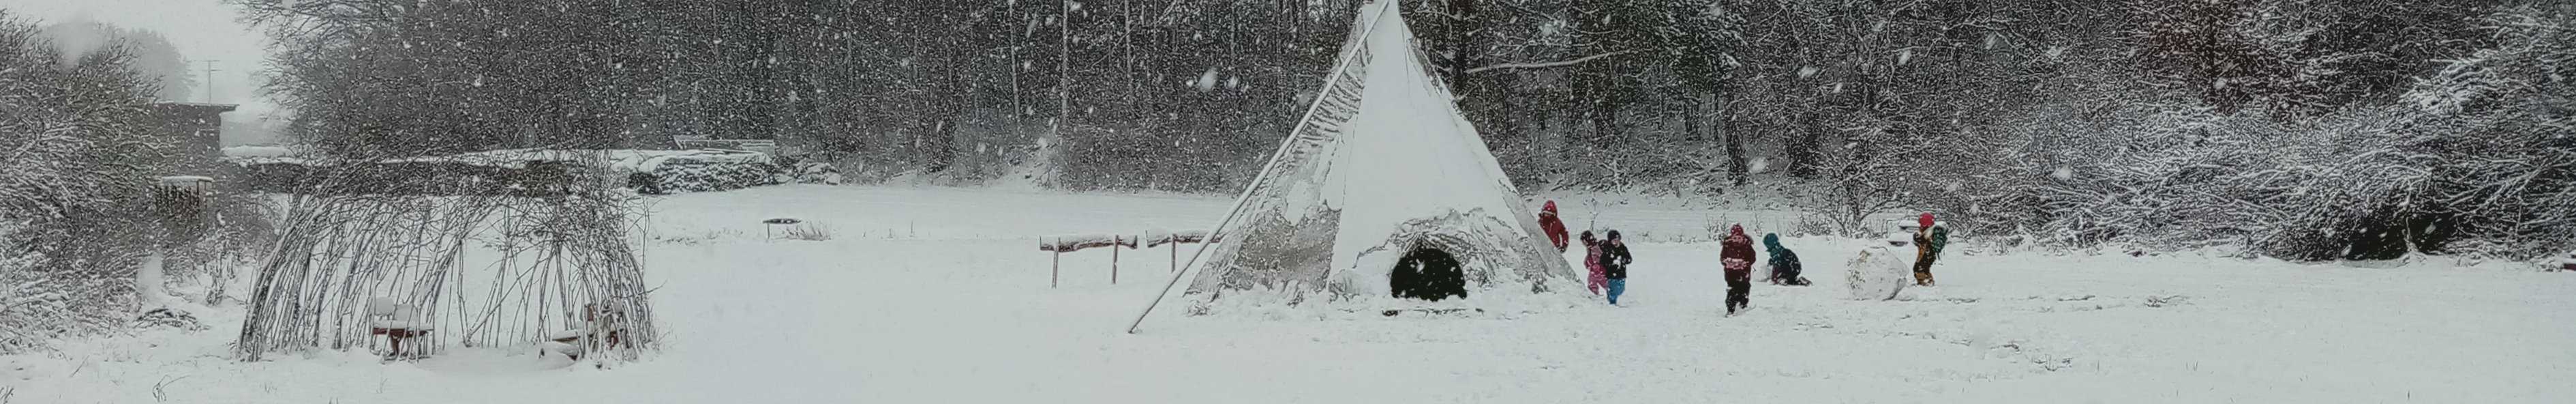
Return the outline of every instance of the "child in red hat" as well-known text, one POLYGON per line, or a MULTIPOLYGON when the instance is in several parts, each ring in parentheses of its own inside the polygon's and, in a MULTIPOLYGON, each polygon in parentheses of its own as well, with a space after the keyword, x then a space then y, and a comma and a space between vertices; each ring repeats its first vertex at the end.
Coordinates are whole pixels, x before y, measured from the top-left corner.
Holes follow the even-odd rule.
POLYGON ((1946 244, 1947 238, 1947 228, 1938 226, 1933 213, 1925 212, 1918 219, 1919 226, 1913 237, 1918 251, 1917 260, 1914 267, 1915 285, 1920 286, 1934 286, 1934 279, 1931 268, 1946 244))

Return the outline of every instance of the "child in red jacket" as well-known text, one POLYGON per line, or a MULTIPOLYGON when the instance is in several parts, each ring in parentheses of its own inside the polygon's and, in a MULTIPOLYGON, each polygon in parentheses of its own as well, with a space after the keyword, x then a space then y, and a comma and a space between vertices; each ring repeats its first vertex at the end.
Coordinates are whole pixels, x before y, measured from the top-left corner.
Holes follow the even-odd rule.
POLYGON ((1561 253, 1566 251, 1569 246, 1567 230, 1559 216, 1556 203, 1551 200, 1546 202, 1538 217, 1539 223, 1554 247, 1561 253))
POLYGON ((1740 225, 1733 225, 1721 245, 1721 257, 1725 280, 1728 286, 1728 291, 1725 303, 1730 316, 1749 305, 1750 272, 1755 256, 1750 238, 1744 232, 1740 225))

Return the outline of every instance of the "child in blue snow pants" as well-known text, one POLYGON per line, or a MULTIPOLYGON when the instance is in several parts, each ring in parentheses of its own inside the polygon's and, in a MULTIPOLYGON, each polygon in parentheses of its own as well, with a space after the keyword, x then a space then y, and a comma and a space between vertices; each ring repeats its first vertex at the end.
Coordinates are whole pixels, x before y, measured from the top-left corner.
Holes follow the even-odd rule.
POLYGON ((1619 297, 1623 294, 1625 279, 1607 279, 1607 297, 1609 304, 1615 305, 1618 303, 1619 297))

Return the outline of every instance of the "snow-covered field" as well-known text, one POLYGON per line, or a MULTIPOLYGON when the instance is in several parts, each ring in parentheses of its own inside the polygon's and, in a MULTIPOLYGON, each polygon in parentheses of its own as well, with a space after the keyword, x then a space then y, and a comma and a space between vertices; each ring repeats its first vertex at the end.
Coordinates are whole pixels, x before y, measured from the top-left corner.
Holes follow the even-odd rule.
MULTIPOLYGON (((2576 276, 2496 263, 2468 266, 2444 258, 2389 264, 2312 265, 2186 256, 1953 255, 1938 268, 1941 287, 1909 290, 1901 302, 1841 301, 1843 263, 1862 242, 1817 238, 1787 240, 1806 260, 1814 287, 1755 286, 1751 313, 1725 318, 1714 243, 1639 243, 1626 308, 1579 302, 1440 316, 1398 316, 1298 308, 1205 317, 1159 316, 1135 336, 1120 331, 1169 276, 1169 248, 1121 251, 1119 282, 1112 286, 1106 249, 1065 254, 1060 287, 1049 287, 1050 254, 1035 249, 1039 235, 1202 229, 1223 213, 1225 197, 1152 195, 1071 195, 983 190, 788 186, 659 198, 648 257, 667 338, 657 356, 618 367, 554 369, 528 356, 467 351, 415 362, 380 364, 366 353, 319 353, 260 363, 237 363, 223 356, 238 328, 238 309, 201 313, 212 329, 195 333, 162 329, 64 343, 61 352, 0 357, 0 403, 245 402, 274 403, 1007 402, 1714 402, 2572 402, 2576 394, 2576 276), (769 240, 760 220, 788 216, 832 230, 829 241, 769 240)), ((1615 226, 1688 233, 1712 218, 1771 216, 1612 206, 1603 216, 1615 226)), ((1587 206, 1563 202, 1570 224, 1582 228, 1587 206)))

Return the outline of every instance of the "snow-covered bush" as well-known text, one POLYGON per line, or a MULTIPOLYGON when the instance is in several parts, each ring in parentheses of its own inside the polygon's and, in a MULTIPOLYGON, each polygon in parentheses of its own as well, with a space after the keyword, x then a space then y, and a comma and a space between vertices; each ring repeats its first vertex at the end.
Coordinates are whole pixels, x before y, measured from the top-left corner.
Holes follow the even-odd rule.
POLYGON ((152 83, 132 72, 129 55, 119 46, 68 57, 37 36, 32 26, 0 11, 0 142, 20 147, 0 176, 0 218, 6 218, 0 234, 0 352, 30 348, 55 335, 104 331, 130 315, 135 259, 155 238, 146 196, 149 185, 170 166, 167 141, 156 136, 144 105, 153 95, 152 83))
POLYGON ((1816 235, 1826 235, 1837 234, 1834 226, 1831 221, 1820 216, 1811 214, 1798 216, 1790 226, 1790 234, 1799 236, 1816 235))
POLYGON ((793 182, 803 184, 824 184, 837 185, 842 184, 844 180, 837 167, 828 162, 820 161, 802 161, 795 164, 793 170, 793 182))
MULTIPOLYGON (((98 261, 65 262, 59 257, 40 251, 0 255, 0 326, 0 354, 40 348, 49 340, 61 336, 97 333, 116 329, 131 312, 135 291, 131 259, 114 261, 118 266, 84 266, 98 261)), ((27 236, 12 224, 0 224, 0 236, 20 245, 27 236)))
MULTIPOLYGON (((45 279, 40 278, 34 266, 45 257, 39 254, 0 254, 0 324, 7 324, 11 327, 0 327, 0 352, 13 352, 37 345, 59 319, 50 318, 59 306, 51 304, 59 299, 45 279)), ((14 229, 1 228, 0 237, 14 236, 14 229)))
POLYGON ((765 159, 754 161, 731 159, 708 159, 679 156, 654 164, 630 177, 630 184, 640 192, 654 194, 721 191, 784 183, 780 172, 765 159))
POLYGON ((2254 253, 2295 260, 2389 259, 2411 252, 2468 252, 2523 258, 2568 248, 2576 229, 2576 143, 2564 136, 2566 123, 2526 114, 2569 103, 2562 88, 2557 94, 2525 93, 2508 99, 2477 102, 2509 104, 2479 113, 2460 113, 2402 105, 2362 107, 2291 124, 2180 109, 2139 108, 2133 121, 2083 132, 2023 133, 1990 171, 1967 178, 1961 191, 1926 198, 1961 226, 1990 234, 2026 234, 2042 244, 2082 247, 2114 242, 2165 250, 2233 245, 2254 253))
POLYGON ((2458 239, 2486 241, 2478 248, 2518 258, 2531 258, 2576 248, 2576 122, 2568 118, 2576 115, 2576 9, 2527 5, 2506 8, 2488 17, 2484 26, 2498 35, 2497 45, 2445 66, 2439 73, 2420 81, 2402 100, 2415 108, 2411 125, 2395 135, 2400 157, 2421 167, 2427 190, 2415 200, 2417 209, 2453 217, 2458 239))
POLYGON ((2493 47, 2451 62, 2391 102, 2357 105, 2322 114, 2291 117, 2220 113, 2185 100, 2152 99, 2094 107, 2042 104, 1994 127, 2003 144, 1947 147, 1978 150, 1943 161, 1980 170, 1953 178, 1955 185, 1919 184, 1915 203, 1947 213, 1954 226, 1983 234, 2024 235, 2042 246, 2085 247, 2116 243, 2154 251, 2233 245, 2245 252, 2295 260, 2388 259, 2412 252, 2459 252, 2523 259, 2576 247, 2576 139, 2568 117, 2576 108, 2576 70, 2576 11, 2515 6, 2494 12, 2483 25, 2498 36, 2493 47))
POLYGON ((1959 186, 1928 190, 1921 201, 1944 213, 1954 229, 1983 234, 2026 235, 2040 244, 2085 248, 2106 243, 2133 244, 2152 249, 2183 249, 2236 244, 2290 259, 2335 259, 2348 243, 2347 230, 2385 215, 2390 197, 2404 195, 2421 181, 2385 164, 2388 156, 2350 146, 2381 144, 2392 115, 2377 111, 2332 117, 2301 127, 2279 125, 2260 117, 2230 116, 2203 110, 2147 105, 2117 109, 2113 120, 2082 125, 2035 123, 2010 128, 2012 143, 2001 147, 1985 171, 1958 178, 1959 186), (2379 178, 2378 182, 2355 181, 2362 178, 2379 178))
POLYGON ((1935 169, 1944 165, 1926 163, 1945 159, 1934 148, 1939 142, 1920 136, 1911 136, 1891 130, 1895 122, 1871 121, 1839 147, 1829 147, 1818 152, 1822 159, 1815 170, 1814 197, 1798 201, 1808 218, 1821 219, 1831 234, 1853 237, 1867 237, 1883 229, 1868 218, 1901 207, 1914 197, 1913 192, 1945 173, 1935 169))
POLYGON ((749 151, 708 149, 690 150, 633 150, 504 149, 461 154, 365 160, 290 157, 237 159, 243 189, 266 192, 461 195, 531 195, 567 192, 603 172, 619 174, 625 185, 647 194, 718 191, 784 183, 793 177, 777 169, 770 154, 749 151))
POLYGON ((807 241, 828 241, 834 238, 833 231, 829 227, 808 223, 810 224, 800 224, 787 228, 777 237, 781 239, 807 241))

